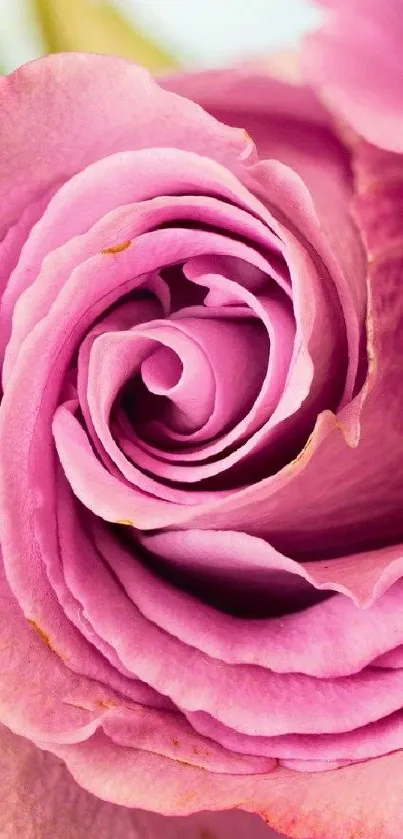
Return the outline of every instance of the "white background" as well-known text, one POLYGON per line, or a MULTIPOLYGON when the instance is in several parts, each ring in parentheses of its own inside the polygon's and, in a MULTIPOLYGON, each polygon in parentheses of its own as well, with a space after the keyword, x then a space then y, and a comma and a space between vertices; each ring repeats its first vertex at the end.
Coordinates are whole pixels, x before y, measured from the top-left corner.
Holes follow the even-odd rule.
MULTIPOLYGON (((218 66, 275 49, 292 46, 300 36, 315 25, 319 19, 319 13, 308 0, 110 0, 118 5, 141 26, 144 32, 153 36, 175 53, 184 66, 218 66)), ((30 8, 29 0, 0 0, 0 66, 9 70, 41 54, 43 49, 30 8)))

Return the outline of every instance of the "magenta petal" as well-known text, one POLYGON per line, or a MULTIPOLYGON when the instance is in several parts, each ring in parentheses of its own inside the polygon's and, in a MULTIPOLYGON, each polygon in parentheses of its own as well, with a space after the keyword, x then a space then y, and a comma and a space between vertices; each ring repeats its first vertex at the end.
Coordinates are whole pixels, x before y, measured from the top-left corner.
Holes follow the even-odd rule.
MULTIPOLYGON (((251 622, 224 614, 169 586, 134 562, 132 572, 138 579, 137 605, 147 617, 173 635, 219 660, 236 663, 254 663, 277 672, 300 672, 328 678, 359 672, 379 655, 403 642, 399 629, 400 611, 403 597, 401 581, 392 586, 392 577, 387 581, 388 590, 382 597, 377 590, 375 603, 364 605, 350 601, 348 585, 356 592, 359 586, 358 577, 366 575, 366 565, 373 559, 374 577, 381 567, 379 557, 360 555, 348 558, 350 564, 345 570, 345 584, 341 584, 331 566, 343 561, 319 562, 302 565, 281 555, 263 540, 235 532, 189 530, 142 537, 141 541, 151 553, 165 560, 167 566, 207 577, 212 587, 222 579, 227 586, 237 580, 239 585, 248 590, 254 584, 267 591, 268 609, 276 593, 285 591, 292 598, 297 581, 344 593, 295 614, 251 622), (327 566, 329 581, 321 580, 317 566, 327 566), (310 642, 313 636, 317 639, 313 650, 310 642)), ((384 561, 393 569, 392 556, 390 552, 384 561)), ((403 564, 400 559, 395 579, 401 576, 403 564)))
POLYGON ((401 748, 403 744, 403 713, 398 711, 385 718, 350 732, 334 734, 287 734, 275 737, 246 736, 222 725, 207 714, 199 712, 187 715, 194 729, 206 737, 210 737, 227 748, 250 755, 270 756, 275 754, 281 765, 289 765, 297 771, 311 771, 307 764, 317 762, 319 771, 328 771, 334 768, 334 763, 341 764, 369 759, 387 754, 401 748))
MULTIPOLYGON (((126 625, 131 627, 128 638, 118 638, 121 660, 139 676, 165 695, 169 695, 177 705, 186 711, 205 710, 217 719, 235 729, 251 735, 309 731, 313 733, 348 731, 391 713, 400 707, 398 693, 403 675, 396 671, 380 673, 368 670, 350 677, 322 681, 320 694, 317 690, 317 680, 297 674, 277 674, 252 665, 230 665, 205 655, 161 631, 146 621, 137 609, 126 616, 126 625), (135 658, 127 642, 138 637, 140 632, 144 642, 148 639, 144 649, 137 648, 135 658), (270 718, 266 713, 261 701, 266 694, 270 701, 270 718), (285 695, 294 697, 291 706, 287 703, 287 713, 282 706, 285 695), (187 683, 185 673, 192 661, 192 681, 187 683), (230 704, 225 700, 230 692, 232 699, 230 704), (332 710, 327 706, 332 695, 332 710), (246 695, 242 685, 248 684, 246 695), (379 692, 381 683, 383 687, 382 697, 379 692), (336 704, 339 712, 333 715, 336 704)), ((138 580, 132 570, 130 555, 101 531, 96 537, 97 547, 134 604, 137 604, 138 580)), ((90 591, 85 597, 94 599, 95 593, 90 591)), ((105 622, 106 618, 101 615, 99 619, 105 622)))

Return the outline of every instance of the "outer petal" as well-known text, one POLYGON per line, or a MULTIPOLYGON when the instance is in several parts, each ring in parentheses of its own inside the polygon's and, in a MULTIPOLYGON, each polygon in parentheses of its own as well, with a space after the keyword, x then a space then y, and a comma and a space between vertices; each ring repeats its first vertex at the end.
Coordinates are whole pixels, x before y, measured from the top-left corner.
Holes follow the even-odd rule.
POLYGON ((320 4, 330 8, 332 13, 324 26, 316 33, 307 38, 305 52, 306 75, 321 92, 325 101, 365 139, 384 149, 397 152, 403 152, 403 75, 401 59, 401 46, 403 35, 403 0, 348 0, 319 0, 320 4))
POLYGON ((11 75, 0 80, 0 182, 2 195, 7 195, 7 202, 2 204, 0 236, 17 220, 23 208, 53 184, 65 180, 87 165, 112 153, 125 150, 161 146, 188 149, 208 156, 232 167, 241 156, 244 160, 254 148, 244 132, 221 125, 191 103, 161 90, 145 70, 123 59, 87 54, 59 54, 40 59, 21 68, 11 75))
POLYGON ((21 249, 29 234, 33 226, 42 213, 52 195, 52 189, 37 200, 28 205, 23 211, 15 224, 10 227, 0 243, 0 297, 2 296, 11 272, 17 263, 19 258, 21 249))
POLYGON ((75 778, 87 788, 106 799, 133 806, 158 809, 167 813, 189 813, 197 810, 236 807, 260 813, 271 827, 295 839, 374 839, 401 839, 401 828, 403 816, 403 751, 340 769, 317 773, 299 773, 281 767, 267 775, 241 777, 213 775, 194 768, 174 766, 173 762, 155 755, 146 755, 118 747, 98 732, 91 740, 81 744, 57 747, 57 752, 67 763, 75 778))
POLYGON ((0 818, 0 830, 2 839, 67 839, 139 839, 144 835, 140 826, 143 814, 135 812, 100 801, 77 785, 61 761, 48 753, 41 751, 26 739, 17 736, 2 726, 0 730, 0 775, 2 788, 0 818))
POLYGON ((60 760, 48 753, 38 749, 25 738, 18 737, 2 725, 0 731, 0 780, 2 790, 0 816, 0 830, 2 839, 180 839, 245 839, 274 839, 277 835, 258 817, 240 811, 211 813, 200 813, 184 818, 163 816, 110 804, 96 798, 78 785, 60 760))
POLYGON ((329 115, 310 88, 297 84, 289 84, 271 75, 269 70, 250 67, 242 67, 226 70, 179 74, 174 75, 159 81, 164 87, 198 102, 209 112, 227 124, 245 127, 256 144, 260 159, 275 159, 294 169, 304 180, 312 193, 316 204, 326 216, 334 211, 334 202, 339 210, 344 203, 346 211, 352 187, 349 155, 335 136, 330 123, 329 115))

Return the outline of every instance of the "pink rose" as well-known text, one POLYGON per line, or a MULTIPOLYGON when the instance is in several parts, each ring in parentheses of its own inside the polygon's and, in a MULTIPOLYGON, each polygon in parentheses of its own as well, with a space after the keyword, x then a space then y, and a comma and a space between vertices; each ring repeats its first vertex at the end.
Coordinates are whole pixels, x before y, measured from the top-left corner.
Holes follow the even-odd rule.
MULTIPOLYGON (((275 829, 290 836, 341 839, 360 835, 398 839, 401 825, 402 705, 402 452, 400 234, 395 208, 399 197, 383 174, 396 170, 396 157, 358 142, 351 151, 335 135, 330 117, 310 90, 246 70, 177 77, 164 83, 212 111, 221 123, 192 102, 158 87, 145 72, 121 60, 94 56, 62 55, 35 62, 0 82, 0 168, 2 188, 0 264, 3 291, 0 320, 3 354, 3 399, 0 410, 0 528, 3 557, 0 622, 0 723, 62 759, 81 786, 110 803, 114 818, 129 818, 113 804, 174 816, 234 808, 258 813, 275 829), (388 783, 379 797, 379 783, 387 773, 388 783)), ((263 823, 243 814, 238 830, 245 838, 263 823)), ((151 816, 151 829, 158 833, 158 816, 151 816)))

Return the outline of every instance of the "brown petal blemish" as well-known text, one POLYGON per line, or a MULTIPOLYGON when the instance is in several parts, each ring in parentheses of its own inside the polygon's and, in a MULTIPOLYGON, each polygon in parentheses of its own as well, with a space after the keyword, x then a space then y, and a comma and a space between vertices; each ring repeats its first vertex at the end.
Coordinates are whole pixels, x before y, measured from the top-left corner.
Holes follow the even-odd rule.
POLYGON ((210 753, 208 750, 204 749, 204 750, 197 747, 193 747, 192 749, 192 753, 197 756, 199 756, 210 757, 210 753))
POLYGON ((131 240, 126 240, 125 242, 119 243, 115 245, 109 246, 101 250, 101 254, 106 255, 119 253, 129 248, 131 244, 131 240))
POLYGON ((27 619, 27 621, 39 636, 43 642, 52 652, 56 653, 56 651, 52 645, 48 635, 44 632, 40 626, 32 619, 27 619))
POLYGON ((177 799, 176 804, 177 808, 179 809, 183 809, 181 808, 186 807, 197 800, 197 795, 193 792, 191 792, 177 799))
POLYGON ((118 706, 118 703, 114 700, 112 699, 102 698, 95 701, 95 705, 99 708, 103 710, 109 710, 118 706))

